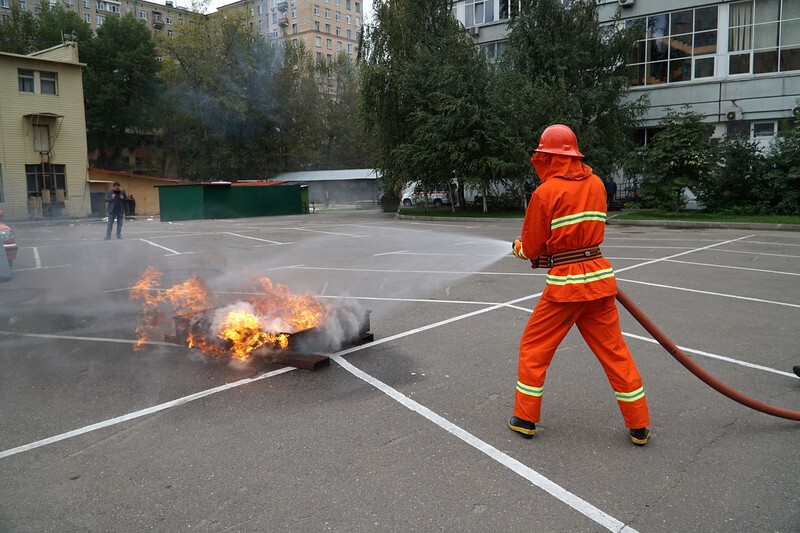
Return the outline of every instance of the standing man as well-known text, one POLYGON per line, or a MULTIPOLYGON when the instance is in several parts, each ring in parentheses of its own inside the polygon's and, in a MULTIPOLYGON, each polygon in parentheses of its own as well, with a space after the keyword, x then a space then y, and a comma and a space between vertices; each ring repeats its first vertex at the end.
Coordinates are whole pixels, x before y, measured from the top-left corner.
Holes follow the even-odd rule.
POLYGON ((642 447, 649 439, 649 414, 641 378, 621 333, 615 298, 617 287, 612 265, 602 256, 599 247, 603 240, 606 215, 606 192, 603 182, 583 163, 574 132, 567 126, 558 124, 546 128, 531 160, 542 184, 534 191, 527 209, 520 238, 514 241, 513 254, 518 258, 530 260, 533 268, 548 267, 545 289, 527 324, 521 339, 514 411, 508 428, 530 439, 536 432, 535 423, 539 421, 545 375, 557 348, 574 323, 601 364, 613 389, 632 442, 642 447))
POLYGON ((607 196, 607 207, 608 211, 614 210, 614 202, 616 194, 617 188, 616 182, 612 178, 608 177, 605 180, 605 188, 607 196))
POLYGON ((120 182, 114 182, 112 188, 106 192, 105 197, 108 219, 105 240, 110 240, 115 218, 117 221, 117 226, 116 235, 117 239, 122 239, 121 233, 127 200, 126 193, 120 189, 120 182))

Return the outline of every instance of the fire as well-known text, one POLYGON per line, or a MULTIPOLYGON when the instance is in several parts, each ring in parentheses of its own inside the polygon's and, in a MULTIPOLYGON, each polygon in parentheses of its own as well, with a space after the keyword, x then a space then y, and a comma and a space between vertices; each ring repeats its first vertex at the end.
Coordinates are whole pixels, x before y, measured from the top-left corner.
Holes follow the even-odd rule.
POLYGON ((139 349, 144 342, 152 339, 157 331, 162 333, 169 327, 167 319, 178 315, 191 316, 186 342, 190 347, 197 348, 212 356, 229 356, 244 361, 250 358, 254 350, 266 346, 274 351, 288 348, 290 334, 319 326, 329 315, 325 306, 310 295, 293 295, 285 285, 275 284, 267 277, 257 276, 249 279, 247 283, 251 290, 243 300, 224 307, 218 307, 203 283, 194 275, 188 280, 167 289, 159 289, 161 273, 149 267, 142 275, 131 291, 131 299, 143 300, 143 317, 136 329, 139 340, 134 349, 139 349))

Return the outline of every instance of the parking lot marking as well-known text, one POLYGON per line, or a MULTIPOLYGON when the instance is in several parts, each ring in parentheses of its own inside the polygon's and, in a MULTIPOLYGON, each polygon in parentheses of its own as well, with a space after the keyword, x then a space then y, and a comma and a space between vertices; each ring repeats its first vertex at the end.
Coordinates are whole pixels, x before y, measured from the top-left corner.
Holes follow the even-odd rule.
POLYGON ((38 249, 37 247, 33 247, 32 249, 34 254, 35 265, 35 269, 39 269, 42 268, 42 265, 38 249))
POLYGON ((267 378, 295 370, 293 367, 284 367, 277 370, 264 373, 254 377, 241 380, 210 389, 205 390, 164 403, 97 423, 21 446, 0 452, 0 459, 15 455, 33 449, 101 429, 184 404, 221 392, 267 378))
POLYGON ((139 240, 146 243, 170 252, 175 255, 181 255, 181 253, 171 249, 165 247, 148 240, 141 238, 139 240))
POLYGON ((704 263, 696 262, 669 260, 668 262, 691 265, 717 268, 741 270, 763 273, 794 276, 800 276, 800 273, 789 272, 760 269, 736 266, 704 263))
POLYGON ((60 268, 67 267, 71 267, 70 263, 65 265, 42 266, 37 267, 25 268, 14 268, 13 271, 15 272, 30 271, 44 269, 60 268))
MULTIPOLYGON (((793 373, 779 370, 764 366, 708 352, 688 348, 678 345, 679 348, 685 352, 719 360, 746 367, 760 370, 796 379, 800 378, 793 373)), ((646 342, 656 344, 660 344, 656 340, 651 338, 623 332, 623 335, 632 338, 646 342)))
POLYGON ((288 244, 284 243, 255 237, 229 232, 225 232, 225 234, 229 235, 258 241, 265 242, 276 245, 288 244))
POLYGON ((675 290, 729 298, 756 302, 796 308, 800 308, 800 304, 796 304, 756 298, 716 292, 700 290, 668 285, 654 283, 634 280, 617 278, 619 281, 655 287, 664 288, 675 290))
POLYGON ((750 251, 736 250, 732 250, 720 249, 716 251, 728 253, 740 254, 744 254, 758 256, 766 256, 786 258, 800 258, 800 256, 796 255, 781 254, 769 253, 756 252, 750 251))
POLYGON ((358 235, 345 233, 333 232, 318 230, 314 230, 306 228, 299 228, 295 227, 286 229, 292 229, 292 230, 309 232, 313 233, 317 233, 342 236, 357 238, 362 238, 367 236, 364 235, 358 235))
POLYGON ((570 492, 532 468, 513 458, 446 419, 432 410, 402 394, 392 387, 353 365, 343 358, 340 352, 331 356, 340 366, 356 377, 377 389, 410 410, 419 414, 433 423, 517 474, 608 530, 616 532, 624 531, 633 533, 635 530, 581 498, 570 492))
POLYGON ((387 269, 367 269, 347 268, 325 267, 299 266, 294 268, 302 270, 346 271, 353 272, 391 273, 424 274, 464 275, 480 275, 523 276, 547 276, 544 272, 540 273, 518 272, 497 272, 475 271, 445 271, 423 270, 387 269))
POLYGON ((385 252, 383 253, 373 254, 373 257, 377 257, 381 256, 390 255, 402 254, 408 252, 407 250, 402 250, 400 251, 385 252))
MULTIPOLYGON (((23 337, 44 338, 63 340, 71 340, 114 343, 121 344, 138 344, 139 340, 131 340, 114 338, 92 337, 74 336, 38 333, 28 333, 0 330, 0 334, 23 337)), ((140 344, 148 345, 163 346, 172 346, 185 347, 185 345, 166 342, 154 341, 145 341, 140 344)))

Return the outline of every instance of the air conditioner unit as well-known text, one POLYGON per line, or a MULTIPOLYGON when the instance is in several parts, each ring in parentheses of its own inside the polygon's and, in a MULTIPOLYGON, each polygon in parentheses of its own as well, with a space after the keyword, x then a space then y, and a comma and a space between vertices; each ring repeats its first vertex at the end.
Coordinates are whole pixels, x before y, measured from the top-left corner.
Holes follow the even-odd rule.
POLYGON ((480 31, 479 27, 475 26, 473 28, 472 26, 469 30, 470 35, 475 37, 479 36, 480 32, 480 31))
POLYGON ((618 0, 620 6, 627 7, 631 7, 634 5, 635 1, 636 0, 618 0))
POLYGON ((733 111, 728 111, 726 114, 726 120, 728 121, 732 121, 741 120, 742 116, 741 110, 731 110, 733 111))
POLYGON ((800 107, 794 107, 792 110, 792 115, 796 118, 800 119, 800 107))

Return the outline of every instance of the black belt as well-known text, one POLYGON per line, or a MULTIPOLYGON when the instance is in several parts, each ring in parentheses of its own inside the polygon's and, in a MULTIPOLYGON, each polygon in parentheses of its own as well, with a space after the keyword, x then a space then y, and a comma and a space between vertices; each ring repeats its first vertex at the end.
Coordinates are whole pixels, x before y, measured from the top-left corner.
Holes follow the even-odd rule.
POLYGON ((547 266, 549 268, 557 266, 582 262, 603 257, 599 247, 586 248, 556 253, 551 255, 544 255, 540 256, 535 259, 535 268, 547 266))

